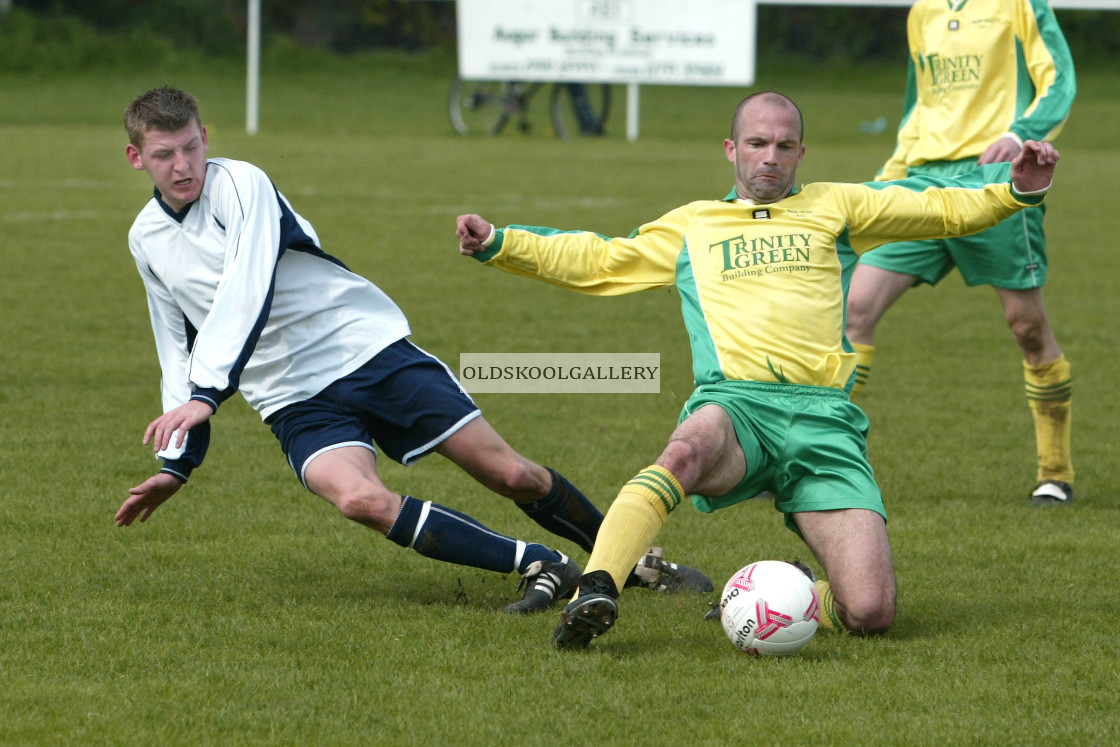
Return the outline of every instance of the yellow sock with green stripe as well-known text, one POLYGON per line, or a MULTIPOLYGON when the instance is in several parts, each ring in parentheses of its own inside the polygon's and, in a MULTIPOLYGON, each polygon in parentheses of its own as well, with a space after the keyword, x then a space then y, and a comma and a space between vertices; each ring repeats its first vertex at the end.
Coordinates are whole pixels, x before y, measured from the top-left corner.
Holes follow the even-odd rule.
POLYGON ((850 395, 853 400, 861 393, 869 378, 875 350, 874 345, 868 345, 857 343, 852 343, 852 346, 856 353, 857 357, 857 361, 854 385, 850 395))
POLYGON ((827 580, 820 579, 814 582, 820 601, 820 616, 819 627, 823 630, 831 632, 849 633, 849 630, 840 619, 835 610, 835 602, 831 587, 827 580))
POLYGON ((1070 451, 1072 383, 1070 363, 1062 356, 1056 360, 1038 367, 1031 367, 1024 361, 1025 392, 1034 420, 1038 461, 1038 480, 1052 479, 1072 484, 1074 477, 1070 451))
POLYGON ((610 507, 600 527, 590 558, 583 573, 599 570, 608 571, 617 587, 621 589, 639 559, 645 554, 670 513, 684 499, 684 490, 674 476, 665 468, 653 465, 634 476, 622 489, 610 507))

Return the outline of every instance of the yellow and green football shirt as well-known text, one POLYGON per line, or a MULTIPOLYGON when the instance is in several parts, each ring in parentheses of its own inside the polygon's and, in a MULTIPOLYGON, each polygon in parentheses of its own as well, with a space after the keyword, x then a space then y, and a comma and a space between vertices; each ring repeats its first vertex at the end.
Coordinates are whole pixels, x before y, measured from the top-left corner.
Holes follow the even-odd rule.
POLYGON ((1046 0, 918 0, 909 13, 907 26, 910 55, 905 103, 896 149, 877 177, 884 180, 906 177, 908 167, 935 161, 955 161, 981 155, 988 146, 1009 133, 1021 140, 1045 141, 1055 138, 1068 117, 1076 91, 1074 65, 1066 42, 1046 0))
POLYGON ((886 242, 907 238, 933 238, 981 231, 1043 197, 1014 195, 1008 181, 1009 165, 997 164, 951 179, 916 177, 898 182, 861 184, 814 183, 773 204, 755 205, 738 200, 734 192, 723 200, 703 200, 684 205, 641 227, 630 237, 611 238, 595 233, 516 225, 497 230, 492 244, 475 258, 503 270, 592 295, 616 295, 675 285, 681 295, 682 311, 692 349, 694 378, 697 385, 727 380, 787 383, 849 389, 857 357, 844 337, 846 288, 858 255, 886 242))

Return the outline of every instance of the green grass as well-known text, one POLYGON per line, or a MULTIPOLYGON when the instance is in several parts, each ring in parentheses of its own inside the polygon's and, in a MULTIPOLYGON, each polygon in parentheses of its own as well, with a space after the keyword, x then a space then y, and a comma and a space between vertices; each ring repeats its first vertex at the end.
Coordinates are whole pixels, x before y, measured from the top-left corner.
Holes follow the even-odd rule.
MULTIPOLYGON (((898 620, 890 636, 874 640, 820 636, 793 660, 754 660, 738 655, 717 627, 701 619, 708 600, 627 592, 618 629, 584 654, 560 655, 547 644, 555 615, 516 620, 501 615, 517 579, 432 563, 346 521, 297 484, 268 431, 239 399, 218 414, 211 456, 186 489, 144 525, 118 530, 111 518, 128 490, 157 466, 139 438, 158 408, 158 373, 139 279, 127 251, 125 235, 151 184, 126 166, 121 111, 133 95, 165 79, 198 93, 210 126, 212 153, 257 161, 316 226, 328 249, 392 294, 409 314, 418 343, 455 365, 461 352, 660 352, 663 366, 661 395, 479 395, 485 414, 519 451, 565 472, 604 508, 625 480, 657 455, 690 388, 687 345, 674 292, 610 299, 585 298, 481 268, 457 255, 454 216, 473 210, 494 220, 624 232, 690 199, 725 194, 732 181, 720 144, 740 90, 642 88, 642 139, 626 143, 620 103, 607 139, 558 143, 541 130, 489 139, 454 137, 443 113, 452 60, 382 55, 352 61, 265 69, 260 135, 244 135, 243 73, 215 66, 0 78, 0 227, 5 237, 0 299, 0 744, 651 744, 1106 744, 1120 738, 1114 649, 1120 603, 1112 581, 1120 575, 1115 359, 1118 300, 1113 196, 1120 150, 1104 123, 1120 119, 1114 72, 1082 71, 1081 97, 1059 145, 1063 159, 1047 222, 1052 266, 1047 303, 1076 378, 1074 446, 1079 498, 1069 510, 1032 511, 1025 498, 1034 476, 1033 440, 1017 350, 990 289, 965 289, 957 279, 907 295, 880 326, 875 378, 863 402, 872 419, 871 454, 885 493, 901 593, 898 620)), ((901 76, 894 68, 780 69, 760 64, 759 86, 787 91, 801 103, 809 123, 803 181, 869 179, 891 150, 891 134, 864 135, 859 122, 898 114, 901 76)), ((683 507, 659 537, 673 555, 723 579, 749 560, 808 555, 770 506, 748 504, 707 517, 683 507)), ((493 527, 528 539, 551 540, 517 511, 435 456, 408 470, 383 462, 385 479, 398 490, 461 508, 493 527)))

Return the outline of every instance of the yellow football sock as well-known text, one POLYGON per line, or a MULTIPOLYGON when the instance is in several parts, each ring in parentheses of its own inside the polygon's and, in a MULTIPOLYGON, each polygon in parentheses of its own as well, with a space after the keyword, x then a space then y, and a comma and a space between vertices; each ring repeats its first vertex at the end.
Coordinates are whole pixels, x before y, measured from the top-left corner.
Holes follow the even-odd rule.
POLYGON ((626 484, 610 507, 600 527, 591 556, 583 572, 606 570, 615 582, 617 589, 621 590, 638 560, 646 553, 669 514, 683 499, 684 491, 677 479, 665 468, 654 465, 641 471, 626 484))
POLYGON ((861 393, 869 378, 875 350, 874 345, 868 345, 857 343, 851 343, 857 355, 857 360, 855 382, 850 395, 853 400, 861 393))
POLYGON ((849 633, 850 631, 841 620, 835 610, 835 602, 829 581, 821 579, 814 582, 820 601, 820 613, 819 627, 823 630, 831 632, 849 633))
POLYGON ((1052 479, 1072 484, 1074 479, 1070 449, 1072 384, 1071 367, 1065 357, 1061 356, 1056 360, 1038 367, 1031 367, 1024 361, 1025 392, 1034 420, 1038 460, 1038 481, 1052 479))

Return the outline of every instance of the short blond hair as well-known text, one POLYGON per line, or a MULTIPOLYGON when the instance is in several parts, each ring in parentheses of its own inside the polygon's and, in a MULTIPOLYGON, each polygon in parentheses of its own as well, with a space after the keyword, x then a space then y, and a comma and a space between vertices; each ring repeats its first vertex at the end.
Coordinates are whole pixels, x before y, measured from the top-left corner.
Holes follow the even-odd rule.
POLYGON ((171 86, 164 85, 145 92, 132 101, 125 111, 124 122, 130 143, 137 147, 142 147, 145 135, 152 130, 175 132, 184 128, 193 122, 201 126, 201 117, 197 101, 191 94, 171 86))

